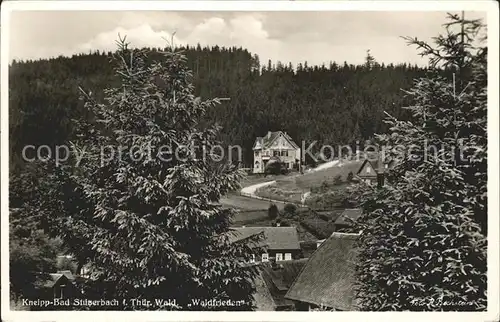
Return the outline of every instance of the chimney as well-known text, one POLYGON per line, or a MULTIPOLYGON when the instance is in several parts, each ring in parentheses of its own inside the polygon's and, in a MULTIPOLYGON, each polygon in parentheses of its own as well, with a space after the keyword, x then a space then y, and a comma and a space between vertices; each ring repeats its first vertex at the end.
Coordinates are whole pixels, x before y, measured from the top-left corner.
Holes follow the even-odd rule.
POLYGON ((268 131, 267 136, 268 140, 269 139, 271 135, 271 131, 268 131))
POLYGON ((377 186, 378 188, 382 188, 384 186, 385 182, 384 174, 383 169, 381 172, 377 173, 377 186))
POLYGON ((377 179, 377 186, 378 188, 382 188, 384 186, 385 182, 385 175, 384 160, 380 153, 379 154, 378 160, 377 179))

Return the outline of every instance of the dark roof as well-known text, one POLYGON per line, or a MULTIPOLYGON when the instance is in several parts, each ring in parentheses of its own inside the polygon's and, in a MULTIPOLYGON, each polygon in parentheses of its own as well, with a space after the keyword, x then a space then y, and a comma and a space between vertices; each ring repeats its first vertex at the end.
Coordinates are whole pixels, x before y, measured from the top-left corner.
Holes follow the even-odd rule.
POLYGON ((75 278, 71 271, 69 270, 62 270, 57 272, 59 274, 61 274, 65 276, 71 281, 75 280, 75 278))
POLYGON ((57 283, 61 280, 62 281, 69 281, 67 277, 63 274, 57 273, 45 274, 41 274, 41 273, 37 275, 37 280, 36 284, 42 287, 47 288, 51 288, 57 283))
POLYGON ((365 166, 366 163, 369 163, 374 170, 374 174, 368 174, 364 173, 360 176, 367 177, 376 177, 377 173, 384 173, 386 164, 387 165, 391 168, 394 164, 394 160, 385 159, 382 164, 382 161, 379 157, 378 159, 376 154, 372 155, 363 161, 357 172, 358 176, 359 175, 361 171, 365 166))
POLYGON ((300 260, 281 261, 277 263, 277 267, 273 268, 271 264, 263 264, 261 274, 277 307, 278 306, 293 306, 293 301, 285 298, 285 294, 288 290, 309 259, 298 259, 300 260))
POLYGON ((362 209, 345 209, 340 216, 336 219, 335 224, 340 225, 352 225, 351 221, 350 221, 345 218, 348 218, 355 221, 356 220, 360 217, 362 213, 362 209))
POLYGON ((342 214, 344 210, 340 209, 334 209, 330 210, 317 210, 315 211, 321 219, 325 220, 326 221, 334 221, 342 214))
POLYGON ((258 143, 261 146, 257 149, 264 148, 266 148, 270 146, 274 141, 275 139, 281 135, 288 140, 293 147, 297 149, 299 148, 297 145, 289 135, 285 132, 281 131, 277 131, 273 132, 269 131, 267 135, 263 137, 257 137, 253 147, 255 150, 258 143))
POLYGON ((273 268, 270 263, 262 265, 263 270, 270 278, 276 288, 280 290, 288 290, 308 260, 309 259, 305 258, 301 259, 284 261, 280 261, 276 263, 276 268, 273 268))
POLYGON ((320 306, 324 306, 339 310, 354 310, 354 293, 353 289, 354 283, 355 260, 357 255, 355 244, 359 234, 333 233, 313 254, 287 293, 285 297, 293 300, 310 303, 320 306))
POLYGON ((266 283, 261 275, 263 274, 258 274, 254 279, 255 292, 253 294, 253 301, 255 306, 258 311, 273 311, 275 308, 275 303, 273 298, 266 283))
POLYGON ((239 227, 237 228, 233 228, 234 233, 230 237, 231 242, 234 242, 245 239, 258 234, 263 233, 264 239, 256 246, 264 246, 271 250, 300 249, 300 246, 297 231, 295 227, 239 227))
POLYGON ((376 177, 378 169, 378 162, 367 160, 369 159, 365 159, 361 165, 357 172, 357 175, 365 177, 376 177), (366 172, 361 173, 361 172, 365 167, 365 166, 367 163, 373 168, 374 172, 369 174, 364 173, 366 172))

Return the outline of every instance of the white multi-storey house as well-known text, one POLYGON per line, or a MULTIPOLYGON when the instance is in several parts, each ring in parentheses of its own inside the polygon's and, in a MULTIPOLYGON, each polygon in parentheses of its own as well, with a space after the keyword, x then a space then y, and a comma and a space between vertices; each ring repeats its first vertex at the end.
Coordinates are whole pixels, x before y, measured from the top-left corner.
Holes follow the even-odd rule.
POLYGON ((287 166, 291 170, 296 163, 300 162, 301 152, 299 147, 286 132, 280 131, 273 132, 269 131, 266 136, 256 138, 253 148, 254 154, 253 173, 264 173, 265 167, 267 163, 271 158, 275 159, 277 158, 287 166))

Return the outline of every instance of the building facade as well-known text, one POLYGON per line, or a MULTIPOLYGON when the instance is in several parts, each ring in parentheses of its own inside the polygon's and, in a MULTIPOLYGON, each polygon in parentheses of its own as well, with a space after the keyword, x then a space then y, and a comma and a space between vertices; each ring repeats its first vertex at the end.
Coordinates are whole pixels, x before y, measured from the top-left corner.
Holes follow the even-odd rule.
POLYGON ((297 231, 295 227, 239 227, 234 229, 234 235, 231 237, 233 242, 242 241, 255 235, 262 234, 262 237, 256 246, 265 250, 255 255, 250 262, 257 263, 261 262, 265 263, 273 260, 277 262, 284 261, 288 261, 300 258, 301 250, 297 231))
POLYGON ((275 159, 277 158, 281 162, 289 169, 293 169, 294 165, 299 164, 301 156, 300 148, 286 132, 279 131, 273 132, 269 131, 264 137, 257 137, 253 147, 254 154, 253 173, 264 173, 267 164, 271 158, 275 159))
POLYGON ((376 184, 381 186, 384 184, 383 180, 386 172, 393 168, 394 164, 394 161, 383 161, 379 159, 371 160, 365 159, 361 165, 356 175, 358 179, 367 184, 372 185, 376 184))

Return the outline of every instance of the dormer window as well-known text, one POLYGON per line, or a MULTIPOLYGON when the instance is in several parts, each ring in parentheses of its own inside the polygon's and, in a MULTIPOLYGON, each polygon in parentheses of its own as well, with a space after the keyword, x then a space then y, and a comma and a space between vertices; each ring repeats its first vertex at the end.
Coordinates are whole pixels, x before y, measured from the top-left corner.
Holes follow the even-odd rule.
POLYGON ((367 166, 366 173, 371 173, 371 169, 372 168, 368 167, 367 166))

